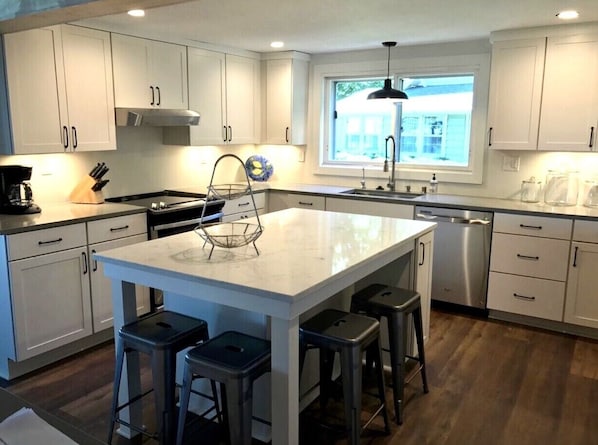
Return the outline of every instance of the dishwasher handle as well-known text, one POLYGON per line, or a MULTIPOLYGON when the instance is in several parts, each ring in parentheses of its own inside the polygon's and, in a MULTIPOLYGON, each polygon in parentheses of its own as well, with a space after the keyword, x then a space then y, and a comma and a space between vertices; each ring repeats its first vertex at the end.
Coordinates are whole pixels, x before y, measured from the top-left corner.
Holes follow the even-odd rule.
POLYGON ((489 220, 476 218, 472 219, 465 218, 452 216, 443 216, 439 215, 418 213, 415 218, 425 220, 443 222, 447 222, 452 224, 473 225, 488 225, 492 222, 489 220))

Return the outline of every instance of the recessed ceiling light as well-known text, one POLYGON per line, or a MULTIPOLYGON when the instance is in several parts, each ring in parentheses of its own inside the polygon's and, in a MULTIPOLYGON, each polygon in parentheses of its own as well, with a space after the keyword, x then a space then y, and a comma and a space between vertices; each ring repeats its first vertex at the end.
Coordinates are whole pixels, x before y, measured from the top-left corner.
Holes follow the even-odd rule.
POLYGON ((569 20, 578 18, 579 17, 579 13, 577 11, 573 10, 564 10, 566 11, 561 11, 555 15, 560 19, 565 20, 569 20))
POLYGON ((133 17, 144 17, 145 15, 145 14, 144 10, 140 9, 132 9, 134 10, 130 10, 126 13, 129 13, 127 14, 133 17))
POLYGON ((269 45, 273 48, 280 48, 284 47, 284 42, 280 41, 274 41, 269 45))

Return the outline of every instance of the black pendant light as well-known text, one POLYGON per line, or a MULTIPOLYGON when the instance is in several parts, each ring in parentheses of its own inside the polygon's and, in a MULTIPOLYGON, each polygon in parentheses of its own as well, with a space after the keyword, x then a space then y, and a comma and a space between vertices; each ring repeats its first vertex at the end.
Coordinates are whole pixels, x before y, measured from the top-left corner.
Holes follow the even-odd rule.
POLYGON ((396 46, 396 42, 389 41, 385 42, 382 42, 382 45, 388 48, 387 78, 385 79, 383 88, 379 90, 373 92, 368 95, 367 99, 389 99, 399 101, 408 99, 407 94, 402 91, 395 89, 391 88, 390 69, 390 48, 396 46))

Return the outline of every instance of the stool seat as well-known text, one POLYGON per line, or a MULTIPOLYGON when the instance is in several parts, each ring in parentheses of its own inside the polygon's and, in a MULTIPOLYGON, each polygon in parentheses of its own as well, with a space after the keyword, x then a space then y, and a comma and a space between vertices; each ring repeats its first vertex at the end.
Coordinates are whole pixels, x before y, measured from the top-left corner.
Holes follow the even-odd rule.
POLYGON ((405 361, 407 357, 419 361, 418 370, 421 374, 424 392, 428 393, 428 386, 426 372, 423 331, 423 325, 420 294, 416 291, 375 283, 359 291, 353 295, 351 305, 351 312, 362 313, 378 318, 386 316, 387 320, 393 392, 396 420, 397 424, 402 424, 403 418, 403 407, 405 376, 405 361), (406 346, 408 326, 406 317, 412 313, 418 352, 417 358, 406 355, 406 346))
MULTIPOLYGON (((160 444, 171 445, 174 441, 174 420, 176 416, 176 354, 186 348, 191 347, 209 339, 208 326, 206 321, 169 311, 161 311, 150 314, 120 328, 116 342, 116 363, 108 445, 112 443, 113 430, 115 423, 119 423, 130 428, 135 431, 159 440, 160 444), (155 434, 150 434, 140 425, 133 425, 127 421, 120 418, 118 414, 121 410, 142 397, 148 394, 151 390, 119 405, 119 392, 125 355, 133 351, 151 355, 153 392, 155 396, 155 404, 157 431, 155 434)), ((216 386, 212 381, 212 397, 207 397, 213 400, 218 411, 216 386)))
POLYGON ((341 361, 341 370, 344 398, 346 429, 351 444, 356 445, 360 442, 361 426, 362 355, 367 349, 372 350, 375 354, 377 374, 378 394, 380 405, 366 424, 367 426, 375 416, 382 413, 384 420, 386 433, 390 432, 386 408, 380 345, 379 338, 379 322, 374 318, 333 309, 326 309, 301 324, 299 329, 300 337, 300 372, 302 371, 307 349, 317 347, 320 351, 320 404, 323 412, 330 394, 334 356, 336 352, 340 353, 341 361))
POLYGON ((234 445, 250 445, 252 440, 251 428, 252 416, 252 387, 255 380, 265 373, 270 371, 271 361, 271 343, 266 340, 234 331, 227 331, 186 352, 186 356, 177 433, 177 445, 182 444, 192 382, 194 376, 206 377, 221 384, 221 390, 223 405, 223 409, 226 413, 225 418, 229 428, 230 443, 234 445))

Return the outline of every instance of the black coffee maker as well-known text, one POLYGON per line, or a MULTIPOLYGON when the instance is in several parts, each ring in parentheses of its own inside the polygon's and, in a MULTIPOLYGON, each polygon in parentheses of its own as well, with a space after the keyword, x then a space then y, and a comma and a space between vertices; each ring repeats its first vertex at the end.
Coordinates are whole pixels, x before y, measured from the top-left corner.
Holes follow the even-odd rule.
POLYGON ((5 166, 0 166, 0 213, 7 214, 21 214, 38 213, 42 211, 33 201, 33 196, 31 188, 27 181, 31 179, 32 167, 13 165, 7 165, 5 166))

